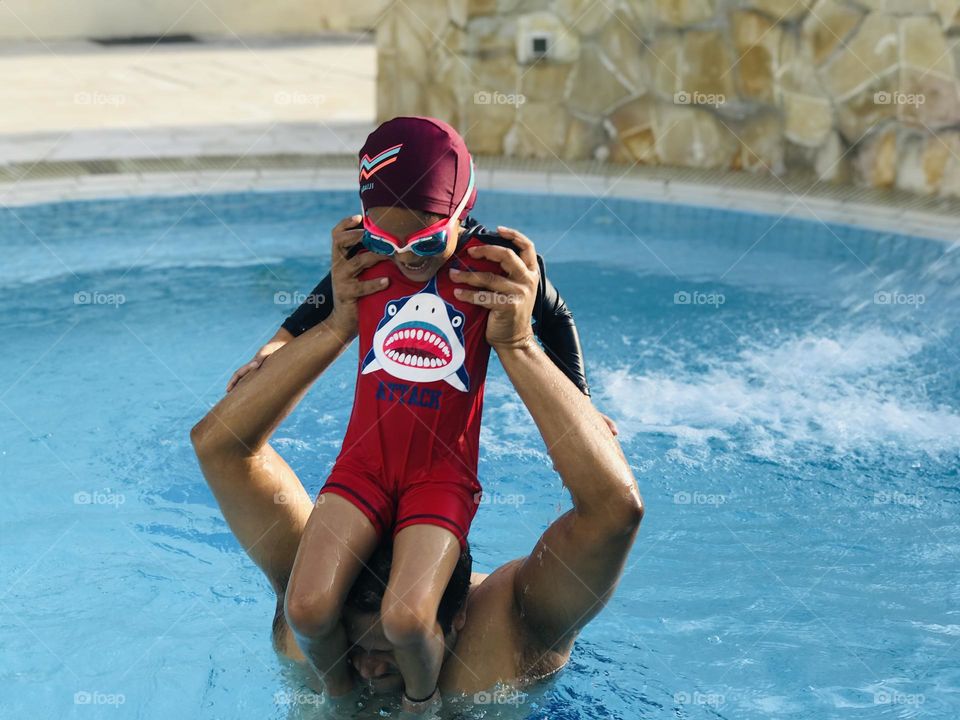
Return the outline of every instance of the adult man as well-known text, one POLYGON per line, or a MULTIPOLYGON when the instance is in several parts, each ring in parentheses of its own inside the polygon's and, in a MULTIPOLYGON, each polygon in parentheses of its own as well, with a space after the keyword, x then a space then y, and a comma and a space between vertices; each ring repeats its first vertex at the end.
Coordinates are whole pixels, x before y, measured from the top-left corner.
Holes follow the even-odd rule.
MULTIPOLYGON (((574 508, 557 519, 544 533, 529 556, 509 562, 487 576, 477 576, 461 598, 455 598, 449 623, 440 618, 447 648, 438 684, 442 693, 474 693, 499 683, 526 683, 559 670, 568 659, 577 633, 597 614, 614 591, 642 518, 643 506, 632 474, 616 440, 590 401, 550 360, 532 337, 531 316, 539 275, 533 243, 517 231, 508 231, 515 249, 493 246, 478 250, 486 259, 499 263, 506 275, 461 272, 456 280, 473 288, 459 291, 458 297, 490 309, 485 335, 538 427, 557 470, 573 498, 574 508)), ((309 599, 284 607, 287 587, 302 538, 328 530, 311 522, 311 503, 299 479, 267 442, 273 432, 306 391, 356 336, 356 301, 382 286, 356 279, 363 270, 384 259, 371 253, 349 256, 348 249, 356 243, 353 218, 346 218, 333 229, 332 275, 335 312, 327 320, 283 346, 247 377, 194 428, 191 435, 204 473, 234 533, 271 582, 279 598, 272 636, 277 651, 299 663, 304 660, 291 633, 289 619, 300 625, 309 618, 309 599)), ((351 668, 375 691, 396 692, 402 682, 376 611, 376 588, 385 573, 404 571, 390 566, 389 555, 380 552, 357 582, 366 584, 365 597, 348 602, 345 617, 351 668)))

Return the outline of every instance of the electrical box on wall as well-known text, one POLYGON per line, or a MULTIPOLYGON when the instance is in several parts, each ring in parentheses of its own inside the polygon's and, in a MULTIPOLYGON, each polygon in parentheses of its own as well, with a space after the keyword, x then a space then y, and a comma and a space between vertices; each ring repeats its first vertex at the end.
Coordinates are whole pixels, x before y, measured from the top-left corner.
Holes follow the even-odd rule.
POLYGON ((579 53, 579 42, 577 34, 563 24, 555 14, 545 11, 540 11, 520 16, 517 21, 516 36, 516 51, 518 64, 531 64, 543 61, 566 63, 575 61, 579 53))
POLYGON ((551 43, 551 38, 549 34, 541 34, 537 35, 532 35, 530 39, 531 41, 531 54, 536 57, 541 56, 546 56, 548 53, 548 49, 551 43))
POLYGON ((519 38, 518 49, 518 61, 521 63, 531 63, 543 59, 549 59, 555 43, 555 41, 552 33, 543 31, 534 31, 527 33, 523 33, 524 37, 519 38))

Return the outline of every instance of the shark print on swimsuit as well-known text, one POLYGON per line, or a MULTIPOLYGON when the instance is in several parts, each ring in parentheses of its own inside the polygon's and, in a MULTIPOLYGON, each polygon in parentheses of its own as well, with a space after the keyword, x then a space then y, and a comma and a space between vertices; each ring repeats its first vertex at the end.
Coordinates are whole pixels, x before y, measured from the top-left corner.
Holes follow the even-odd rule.
POLYGON ((433 278, 425 287, 415 294, 390 301, 374 335, 371 349, 364 359, 361 373, 366 374, 381 369, 390 375, 403 380, 425 382, 443 380, 462 392, 469 391, 469 376, 463 365, 465 357, 464 338, 465 315, 441 298, 437 290, 437 279, 433 278))

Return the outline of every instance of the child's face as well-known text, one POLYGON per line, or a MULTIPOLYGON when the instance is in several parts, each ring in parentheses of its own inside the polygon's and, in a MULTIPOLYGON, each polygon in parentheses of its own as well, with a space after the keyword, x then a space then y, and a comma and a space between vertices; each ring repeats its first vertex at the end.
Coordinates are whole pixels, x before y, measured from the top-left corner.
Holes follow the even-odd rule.
MULTIPOLYGON (((417 282, 426 282, 433 278, 455 251, 461 228, 458 220, 453 224, 453 232, 448 233, 446 250, 437 255, 426 257, 419 256, 410 251, 395 253, 391 257, 392 261, 408 279, 417 282)), ((441 219, 439 216, 399 207, 374 207, 367 211, 368 217, 379 227, 403 241, 410 235, 431 225, 441 219)))

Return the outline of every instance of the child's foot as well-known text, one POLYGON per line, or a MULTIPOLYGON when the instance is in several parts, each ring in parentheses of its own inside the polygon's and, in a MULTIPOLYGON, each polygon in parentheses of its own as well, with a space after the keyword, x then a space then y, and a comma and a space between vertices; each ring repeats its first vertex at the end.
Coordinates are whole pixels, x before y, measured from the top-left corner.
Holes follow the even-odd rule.
POLYGON ((401 717, 410 717, 425 718, 436 717, 438 712, 442 705, 442 700, 438 687, 431 695, 426 698, 419 700, 412 699, 404 692, 402 695, 402 713, 401 717))

